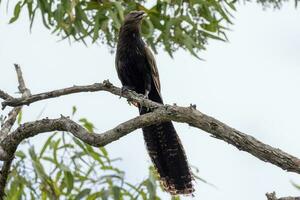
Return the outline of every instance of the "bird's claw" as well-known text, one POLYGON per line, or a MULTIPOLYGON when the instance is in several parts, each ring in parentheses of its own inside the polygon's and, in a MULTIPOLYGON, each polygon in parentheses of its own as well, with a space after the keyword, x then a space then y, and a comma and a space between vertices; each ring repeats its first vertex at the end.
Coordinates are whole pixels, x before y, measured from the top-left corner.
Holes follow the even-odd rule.
POLYGON ((128 104, 130 105, 134 105, 135 107, 139 107, 139 104, 138 103, 133 101, 127 100, 128 104))
POLYGON ((147 99, 149 98, 149 90, 146 90, 145 93, 144 97, 145 96, 144 98, 147 99))
POLYGON ((148 95, 140 94, 138 94, 138 97, 141 98, 145 99, 149 99, 148 95))
POLYGON ((133 88, 129 86, 122 86, 121 91, 121 93, 119 97, 121 98, 123 95, 125 93, 131 90, 133 90, 133 88))

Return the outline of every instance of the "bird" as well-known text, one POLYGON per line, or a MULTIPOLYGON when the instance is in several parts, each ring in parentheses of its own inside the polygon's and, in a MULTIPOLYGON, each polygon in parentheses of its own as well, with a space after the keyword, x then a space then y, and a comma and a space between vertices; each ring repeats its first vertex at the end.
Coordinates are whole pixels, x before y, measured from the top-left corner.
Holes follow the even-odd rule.
MULTIPOLYGON (((141 34, 141 24, 142 20, 146 15, 144 11, 132 11, 124 17, 124 21, 119 31, 115 61, 115 65, 118 76, 122 84, 122 91, 131 90, 157 103, 163 104, 159 74, 154 56, 143 40, 141 34)), ((144 139, 148 153, 156 170, 161 184, 164 190, 168 192, 172 195, 192 195, 194 191, 193 180, 194 180, 183 146, 171 121, 168 121, 155 124, 142 128, 144 139)), ((139 105, 139 114, 141 115, 154 111, 139 105)))

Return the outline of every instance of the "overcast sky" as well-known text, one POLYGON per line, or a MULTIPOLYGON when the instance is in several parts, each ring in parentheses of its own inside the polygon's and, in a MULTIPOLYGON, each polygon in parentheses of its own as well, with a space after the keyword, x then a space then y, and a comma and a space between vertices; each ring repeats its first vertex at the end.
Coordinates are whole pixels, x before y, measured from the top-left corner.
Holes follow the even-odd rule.
MULTIPOLYGON (((162 94, 166 103, 187 106, 191 103, 196 104, 199 110, 214 117, 239 130, 251 135, 268 144, 300 157, 300 130, 299 126, 300 100, 299 88, 300 82, 300 13, 291 3, 286 5, 279 11, 270 9, 266 11, 256 4, 240 5, 235 14, 234 24, 228 34, 230 43, 210 42, 207 51, 199 54, 206 62, 195 59, 187 52, 181 51, 175 54, 175 58, 171 59, 165 52, 161 51, 156 56, 162 84, 162 94)), ((22 20, 8 26, 3 13, 0 13, 0 88, 13 95, 17 90, 17 83, 13 63, 21 64, 27 85, 34 93, 76 85, 98 82, 108 79, 116 85, 120 86, 114 66, 114 57, 105 46, 93 45, 87 47, 78 43, 70 44, 66 41, 58 42, 59 38, 53 35, 38 23, 36 23, 31 34, 29 33, 27 14, 22 16, 22 20)), ((300 184, 300 176, 293 173, 288 173, 277 167, 259 160, 248 153, 238 151, 235 147, 211 137, 207 133, 183 124, 176 124, 176 128, 182 140, 190 163, 199 168, 201 177, 214 184, 218 189, 200 182, 196 184, 196 199, 264 200, 266 192, 276 191, 279 196, 299 195, 300 191, 291 186, 291 180, 300 184)), ((24 121, 36 120, 40 112, 45 109, 40 117, 58 118, 60 114, 69 115, 74 104, 78 107, 77 118, 86 117, 96 125, 97 131, 101 132, 137 115, 137 108, 128 106, 125 100, 104 92, 78 94, 36 103, 24 109, 24 121)), ((125 171, 128 179, 135 182, 140 181, 147 176, 146 172, 150 161, 145 149, 141 131, 139 130, 106 147, 113 157, 120 157, 124 159, 117 165, 125 171)), ((32 140, 35 145, 39 145, 37 141, 48 136, 44 134, 32 140)))

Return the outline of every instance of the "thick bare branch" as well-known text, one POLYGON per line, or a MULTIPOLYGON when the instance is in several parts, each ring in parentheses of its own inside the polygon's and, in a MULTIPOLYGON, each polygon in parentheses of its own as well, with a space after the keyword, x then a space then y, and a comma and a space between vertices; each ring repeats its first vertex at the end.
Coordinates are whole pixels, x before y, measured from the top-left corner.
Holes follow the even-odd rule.
POLYGON ((31 103, 42 100, 61 96, 74 93, 84 92, 107 91, 113 94, 127 98, 128 100, 137 102, 143 106, 155 108, 168 108, 169 111, 172 111, 172 115, 168 116, 169 120, 186 123, 212 134, 215 138, 223 140, 233 145, 239 149, 247 152, 264 161, 269 162, 285 170, 300 173, 300 161, 299 159, 284 152, 279 149, 274 148, 259 141, 251 136, 234 129, 223 123, 192 108, 186 108, 175 106, 165 106, 144 98, 134 92, 123 92, 120 88, 113 86, 109 81, 105 81, 102 83, 96 83, 92 85, 84 86, 75 86, 68 88, 53 91, 30 96, 28 97, 4 101, 2 105, 18 106, 31 103))
POLYGON ((36 135, 42 133, 54 131, 66 131, 72 133, 76 137, 84 142, 96 147, 103 146, 115 141, 133 131, 139 128, 167 120, 166 114, 167 112, 161 109, 159 109, 151 113, 136 117, 121 124, 112 129, 100 134, 94 133, 90 133, 84 128, 80 125, 66 117, 62 117, 57 119, 44 119, 32 122, 29 122, 22 125, 4 139, 1 143, 1 145, 6 152, 10 155, 15 152, 18 145, 25 139, 36 135))
POLYGON ((5 161, 10 159, 10 157, 4 149, 0 146, 0 159, 1 161, 5 161))
POLYGON ((278 198, 276 197, 276 193, 274 192, 270 193, 266 193, 267 199, 270 200, 300 200, 300 197, 284 197, 278 198))
POLYGON ((10 170, 10 169, 13 159, 10 159, 4 162, 0 171, 0 200, 3 200, 5 196, 5 188, 7 181, 10 170))
POLYGON ((34 102, 42 100, 80 92, 84 92, 107 91, 115 95, 121 96, 131 101, 137 102, 141 105, 151 108, 155 108, 155 111, 135 118, 121 124, 115 128, 102 134, 88 134, 84 128, 72 121, 64 117, 57 119, 46 119, 34 122, 24 124, 2 141, 1 145, 6 153, 10 155, 17 147, 20 142, 24 139, 38 134, 43 132, 56 131, 68 131, 85 142, 95 146, 103 146, 118 139, 123 136, 139 128, 163 121, 173 121, 185 123, 210 133, 214 137, 233 145, 240 150, 245 151, 266 162, 271 163, 285 170, 292 172, 300 173, 300 161, 299 159, 280 150, 263 143, 251 136, 243 133, 215 119, 196 110, 194 106, 185 107, 162 105, 147 99, 131 91, 122 92, 120 88, 114 86, 107 80, 102 83, 96 83, 92 85, 84 86, 76 86, 39 94, 27 96, 20 98, 8 99, 1 103, 3 107, 8 106, 14 107, 24 105, 28 105, 34 102))
MULTIPOLYGON (((236 130, 221 122, 200 112, 192 107, 184 107, 165 105, 159 105, 155 111, 146 115, 139 116, 120 125, 113 129, 102 134, 86 134, 85 130, 77 124, 65 118, 53 120, 47 119, 40 121, 25 124, 19 127, 16 131, 9 135, 1 145, 9 154, 15 149, 9 149, 14 146, 11 141, 19 143, 24 139, 35 135, 41 132, 45 132, 57 130, 60 131, 68 131, 72 133, 77 137, 90 144, 96 146, 102 146, 116 140, 130 132, 141 127, 147 126, 162 121, 166 121, 170 120, 185 123, 198 128, 212 134, 216 138, 227 142, 233 145, 239 149, 247 152, 262 160, 273 164, 285 170, 298 173, 300 174, 300 159, 286 153, 279 149, 270 146, 259 141, 253 137, 236 130)), ((138 101, 147 101, 149 105, 153 103, 149 100, 143 99, 137 96, 133 97, 131 93, 132 99, 136 98, 141 99, 138 101)))

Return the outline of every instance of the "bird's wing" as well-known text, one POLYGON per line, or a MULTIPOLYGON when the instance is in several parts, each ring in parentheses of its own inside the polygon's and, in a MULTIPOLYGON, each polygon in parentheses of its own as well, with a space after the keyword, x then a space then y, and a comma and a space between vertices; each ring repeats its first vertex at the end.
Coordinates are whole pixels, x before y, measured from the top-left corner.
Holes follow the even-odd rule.
POLYGON ((149 65, 151 69, 151 73, 154 84, 156 88, 156 90, 158 91, 159 95, 161 91, 159 90, 161 89, 160 84, 159 74, 158 71, 155 59, 153 54, 149 48, 145 46, 146 57, 149 65))

